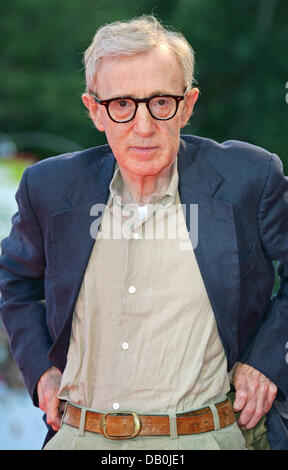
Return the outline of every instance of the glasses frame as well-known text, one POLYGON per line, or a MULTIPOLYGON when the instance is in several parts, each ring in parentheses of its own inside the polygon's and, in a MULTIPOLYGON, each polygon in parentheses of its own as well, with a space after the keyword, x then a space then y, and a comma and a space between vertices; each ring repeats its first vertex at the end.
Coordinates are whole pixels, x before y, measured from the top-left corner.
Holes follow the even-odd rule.
POLYGON ((182 95, 178 95, 158 94, 152 96, 148 98, 143 98, 121 97, 116 97, 111 99, 105 100, 101 100, 91 91, 88 93, 91 94, 96 102, 101 105, 105 106, 107 112, 110 118, 113 122, 120 123, 126 123, 131 121, 135 118, 137 111, 139 103, 146 103, 146 106, 150 114, 154 119, 162 121, 166 121, 172 119, 177 113, 180 101, 184 100, 186 92, 182 95), (109 111, 109 104, 113 101, 120 99, 129 99, 135 103, 135 111, 132 117, 127 120, 123 121, 114 120, 109 111), (153 115, 149 107, 149 102, 156 97, 169 97, 174 99, 176 103, 175 111, 171 117, 165 118, 158 118, 153 115))

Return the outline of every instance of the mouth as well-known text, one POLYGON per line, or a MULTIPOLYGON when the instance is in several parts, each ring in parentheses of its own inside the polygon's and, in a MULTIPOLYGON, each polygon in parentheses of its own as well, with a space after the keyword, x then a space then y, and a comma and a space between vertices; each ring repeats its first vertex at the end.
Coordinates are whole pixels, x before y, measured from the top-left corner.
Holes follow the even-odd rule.
POLYGON ((132 146, 134 147, 130 147, 130 150, 139 154, 144 154, 142 155, 148 154, 156 150, 159 147, 153 146, 149 146, 151 147, 145 146, 132 146))

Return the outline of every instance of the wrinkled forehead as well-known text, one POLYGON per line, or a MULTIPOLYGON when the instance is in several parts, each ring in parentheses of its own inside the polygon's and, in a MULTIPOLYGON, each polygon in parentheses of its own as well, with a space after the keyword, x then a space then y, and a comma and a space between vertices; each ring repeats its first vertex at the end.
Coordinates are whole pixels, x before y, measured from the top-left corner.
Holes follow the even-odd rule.
POLYGON ((105 94, 105 99, 114 96, 126 96, 145 97, 152 93, 183 93, 184 89, 184 78, 182 68, 180 62, 173 51, 172 51, 165 45, 132 55, 124 55, 113 57, 108 56, 100 59, 93 85, 95 91, 102 99, 105 94))

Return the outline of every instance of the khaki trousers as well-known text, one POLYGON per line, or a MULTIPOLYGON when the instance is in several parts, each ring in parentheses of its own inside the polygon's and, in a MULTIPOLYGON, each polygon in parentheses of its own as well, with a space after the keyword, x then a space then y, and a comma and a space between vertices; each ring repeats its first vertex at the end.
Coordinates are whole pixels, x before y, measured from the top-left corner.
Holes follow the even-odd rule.
POLYGON ((168 436, 146 436, 123 440, 110 440, 99 434, 88 432, 82 433, 77 429, 64 423, 57 433, 45 446, 43 450, 109 450, 113 451, 130 450, 247 450, 246 444, 242 434, 236 423, 219 430, 209 432, 190 435, 182 435, 172 439, 168 436))

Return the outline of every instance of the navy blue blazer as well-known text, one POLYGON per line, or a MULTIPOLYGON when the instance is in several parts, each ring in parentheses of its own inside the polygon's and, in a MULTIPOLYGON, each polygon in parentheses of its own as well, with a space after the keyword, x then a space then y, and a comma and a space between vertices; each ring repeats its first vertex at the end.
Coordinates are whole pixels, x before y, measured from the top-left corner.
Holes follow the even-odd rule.
MULTIPOLYGON (((288 202, 288 180, 283 176, 281 159, 261 148, 237 141, 227 141, 221 144, 209 139, 192 136, 182 136, 178 154, 179 192, 181 201, 188 209, 191 204, 198 204, 198 243, 195 253, 216 319, 220 337, 224 347, 230 369, 237 360, 249 364, 262 372, 278 386, 280 398, 288 395, 288 202), (274 282, 274 260, 279 261, 280 288, 277 295, 271 298, 274 282)), ((18 211, 12 218, 12 229, 9 237, 3 240, 0 260, 1 314, 10 339, 11 350, 33 400, 37 406, 36 386, 40 377, 47 368, 55 364, 62 372, 65 366, 70 337, 73 311, 89 257, 95 240, 90 235, 91 222, 101 221, 101 211, 96 215, 91 209, 94 204, 106 204, 115 164, 115 159, 109 146, 104 146, 45 159, 25 170, 17 193, 18 211)), ((190 232, 190 210, 185 211, 187 227, 190 232)))

